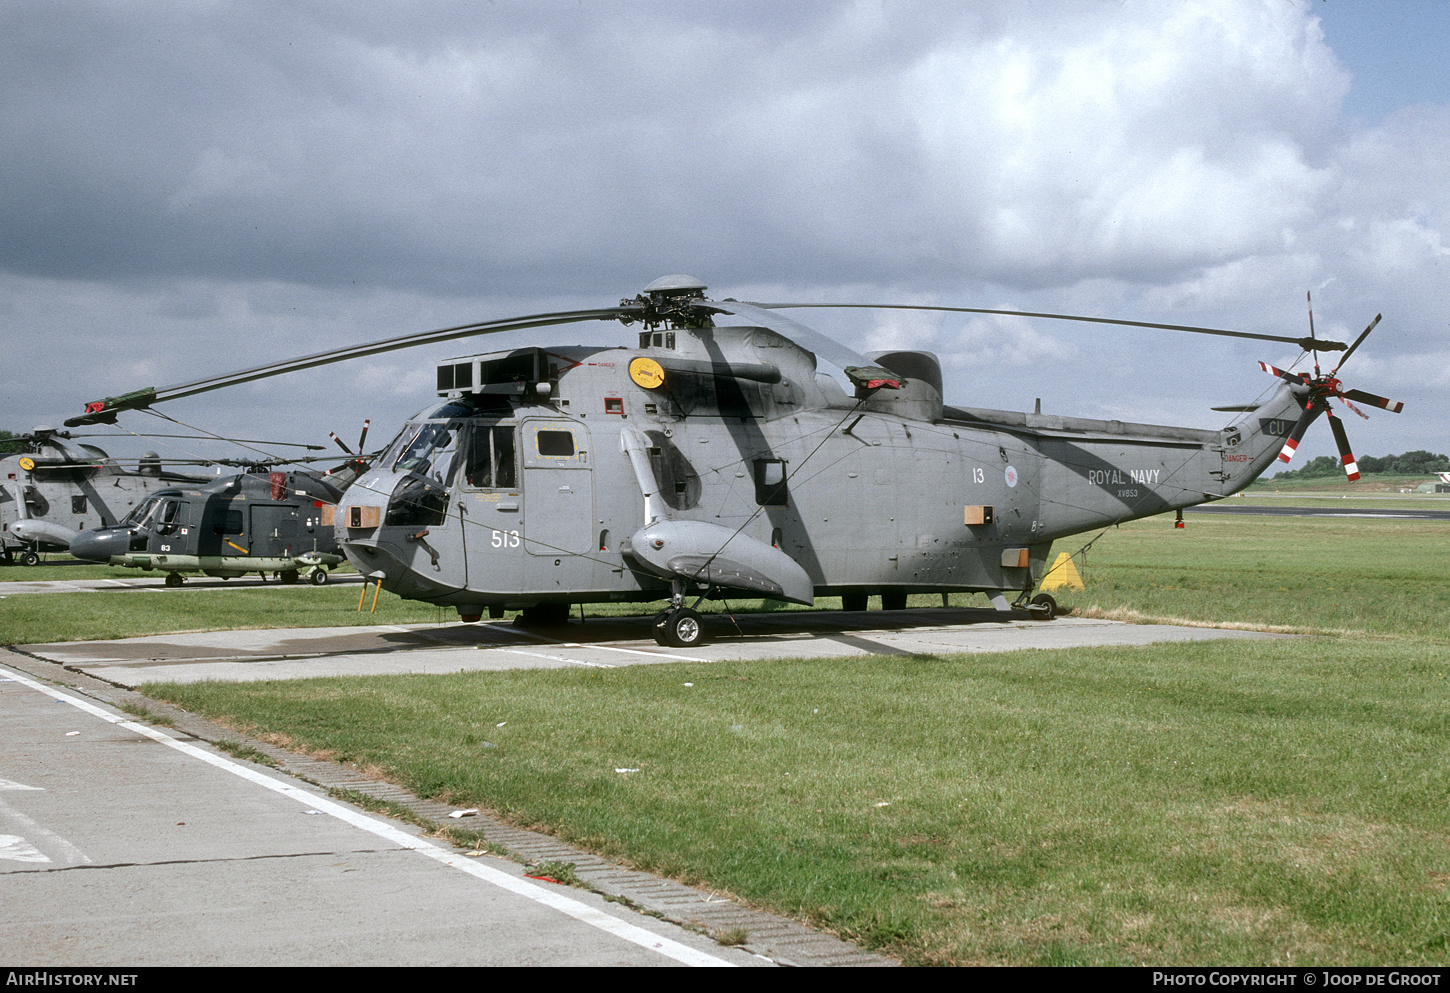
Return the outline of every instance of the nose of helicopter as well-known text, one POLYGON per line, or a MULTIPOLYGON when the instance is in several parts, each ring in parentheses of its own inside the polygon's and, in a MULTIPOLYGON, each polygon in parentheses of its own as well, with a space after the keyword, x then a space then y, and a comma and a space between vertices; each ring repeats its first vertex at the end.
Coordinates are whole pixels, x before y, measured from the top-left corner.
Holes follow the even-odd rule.
POLYGON ((89 561, 108 562, 113 555, 124 554, 127 548, 129 534, 124 530, 107 529, 83 531, 70 541, 70 553, 76 558, 89 561))

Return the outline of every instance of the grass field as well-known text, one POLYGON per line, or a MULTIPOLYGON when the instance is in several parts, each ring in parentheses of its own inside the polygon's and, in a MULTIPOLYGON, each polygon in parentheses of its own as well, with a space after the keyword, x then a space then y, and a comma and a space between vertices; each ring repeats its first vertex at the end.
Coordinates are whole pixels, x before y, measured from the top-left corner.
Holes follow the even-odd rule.
MULTIPOLYGON (((1103 964, 1443 964, 1450 960, 1450 769, 1450 630, 1446 626, 1450 531, 1441 522, 1192 516, 1180 531, 1167 518, 1133 523, 1104 533, 1080 564, 1089 589, 1060 598, 1089 614, 1317 632, 1289 640, 962 656, 657 665, 618 669, 147 687, 147 692, 289 745, 370 767, 422 795, 480 807, 647 869, 728 891, 749 902, 801 917, 910 963, 1103 964)), ((357 607, 355 589, 145 595, 144 607, 171 600, 253 596, 250 606, 209 599, 216 615, 249 616, 279 597, 324 594, 306 613, 338 624, 357 607)), ((18 608, 67 617, 105 599, 143 601, 133 594, 55 595, 0 601, 0 619, 18 608)))
POLYGON ((1246 492, 1250 494, 1269 491, 1296 492, 1351 493, 1396 492, 1406 489, 1412 490, 1425 483, 1438 482, 1438 477, 1431 475, 1399 475, 1386 473, 1365 474, 1359 480, 1351 482, 1342 474, 1320 477, 1299 478, 1282 476, 1260 477, 1250 484, 1246 492))

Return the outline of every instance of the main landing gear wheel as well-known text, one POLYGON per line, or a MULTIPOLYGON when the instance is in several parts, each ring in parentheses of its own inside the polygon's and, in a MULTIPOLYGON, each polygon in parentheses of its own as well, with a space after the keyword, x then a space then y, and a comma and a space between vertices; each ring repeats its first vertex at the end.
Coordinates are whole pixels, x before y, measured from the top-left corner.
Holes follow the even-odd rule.
POLYGON ((35 551, 27 550, 20 555, 20 561, 23 566, 34 566, 38 564, 40 560, 39 556, 35 551))
POLYGON ((1054 619, 1058 612, 1057 603, 1051 595, 1042 592, 1030 600, 1029 611, 1032 619, 1046 621, 1054 619))
POLYGON ((168 572, 164 581, 166 586, 174 588, 182 586, 184 582, 184 579, 179 572, 168 572))
POLYGON ((907 606, 907 592, 900 590, 884 590, 881 595, 882 610, 904 610, 907 606))
POLYGON ((320 567, 310 573, 308 580, 312 585, 317 586, 326 585, 329 581, 329 573, 324 569, 320 567))
POLYGON ((654 624, 654 635, 657 642, 663 646, 676 647, 693 647, 702 644, 706 640, 702 616, 694 610, 682 607, 677 609, 667 610, 656 616, 654 624))
POLYGON ((852 611, 863 612, 867 610, 868 604, 868 595, 864 593, 849 593, 842 596, 842 607, 843 611, 852 611))

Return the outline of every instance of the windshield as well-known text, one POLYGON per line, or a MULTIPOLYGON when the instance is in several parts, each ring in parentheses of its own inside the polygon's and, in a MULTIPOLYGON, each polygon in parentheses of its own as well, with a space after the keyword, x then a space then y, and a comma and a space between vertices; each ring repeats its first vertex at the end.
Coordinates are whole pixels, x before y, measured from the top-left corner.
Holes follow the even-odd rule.
POLYGON ((478 417, 481 412, 473 398, 461 398, 444 404, 410 422, 390 446, 380 464, 397 472, 411 472, 442 482, 448 481, 453 469, 460 433, 468 424, 464 419, 478 417))
POLYGON ((164 525, 170 525, 175 521, 180 504, 179 500, 174 497, 165 497, 158 495, 153 495, 138 505, 123 519, 122 524, 152 530, 164 525))
POLYGON ((427 422, 419 427, 391 467, 397 472, 411 472, 441 481, 446 479, 451 469, 461 422, 450 421, 446 422, 427 422))
POLYGON ((151 496, 134 507, 121 521, 121 525, 139 525, 155 508, 159 501, 157 497, 151 496))

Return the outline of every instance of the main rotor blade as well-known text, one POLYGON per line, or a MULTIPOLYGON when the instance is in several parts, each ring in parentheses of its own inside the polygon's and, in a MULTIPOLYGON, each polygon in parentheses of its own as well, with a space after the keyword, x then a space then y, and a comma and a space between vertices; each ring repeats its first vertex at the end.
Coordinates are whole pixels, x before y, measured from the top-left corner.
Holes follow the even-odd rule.
POLYGON ((158 402, 175 399, 310 368, 393 351, 473 336, 591 320, 608 320, 626 316, 637 316, 643 311, 639 305, 623 305, 591 310, 540 314, 458 326, 417 333, 305 356, 159 389, 149 388, 87 404, 85 414, 65 421, 66 427, 114 421, 115 415, 124 410, 144 408, 158 402))
POLYGON ((1310 339, 1315 342, 1316 346, 1313 350, 1316 379, 1321 375, 1318 357, 1317 341, 1315 341, 1315 334, 1314 323, 1312 309, 1312 295, 1310 291, 1306 291, 1306 304, 1308 309, 1308 313, 1310 332, 1310 339))
POLYGON ((1338 371, 1381 320, 1382 315, 1378 314, 1375 317, 1344 354, 1335 368, 1331 371, 1330 375, 1335 376, 1338 371))
POLYGON ((1360 474, 1349 444, 1345 430, 1340 419, 1333 414, 1332 410, 1328 410, 1329 419, 1335 440, 1349 481, 1353 482, 1360 478, 1360 474))
POLYGON ((747 304, 732 300, 720 301, 704 301, 701 305, 715 311, 750 319, 811 351, 842 368, 875 365, 871 360, 818 331, 782 315, 771 313, 768 308, 776 305, 747 304))
POLYGON ((699 301, 696 305, 720 313, 733 314, 750 320, 777 333, 791 341, 840 367, 854 384, 867 389, 882 388, 899 389, 902 378, 899 374, 886 369, 845 345, 814 329, 758 306, 731 300, 721 301, 699 301))
POLYGON ((1390 400, 1386 398, 1355 389, 1351 389, 1343 392, 1342 396, 1348 399, 1365 403, 1396 413, 1402 412, 1403 403, 1390 400))
POLYGON ((790 309, 795 308, 908 310, 1016 316, 1167 330, 1281 342, 1293 344, 1307 351, 1312 350, 1340 351, 1347 347, 1345 343, 1304 337, 1298 338, 1202 327, 1090 317, 1073 315, 1000 309, 913 305, 788 303, 757 303, 752 306, 764 309, 790 309))
MULTIPOLYGON (((243 444, 260 444, 289 447, 296 447, 311 450, 322 450, 325 446, 302 443, 293 443, 271 440, 235 438, 211 435, 178 434, 147 432, 135 432, 75 433, 66 432, 57 434, 65 439, 84 438, 118 439, 127 440, 137 437, 211 441, 222 441, 243 444)), ((31 436, 17 436, 10 441, 29 440, 31 436)))

